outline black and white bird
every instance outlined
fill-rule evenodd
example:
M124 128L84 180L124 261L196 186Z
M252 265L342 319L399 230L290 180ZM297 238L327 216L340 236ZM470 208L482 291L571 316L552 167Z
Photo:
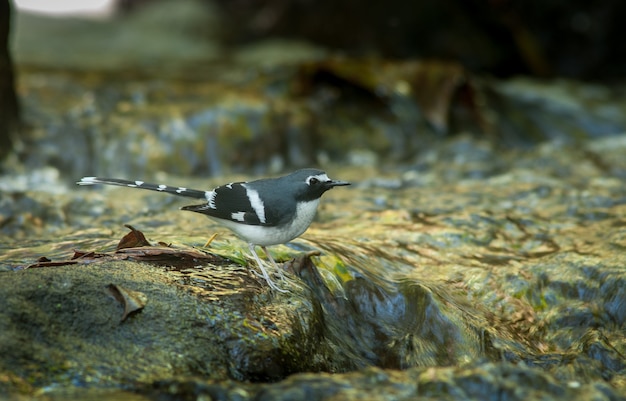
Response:
M203 199L206 203L181 207L181 209L204 214L222 224L247 242L254 258L259 266L263 276L271 288L286 293L272 281L255 249L256 245L261 246L272 263L282 277L282 273L267 250L266 246L286 243L296 238L305 232L313 220L321 197L325 192L337 186L351 185L347 181L331 180L324 171L316 169L302 169L281 177L261 179L248 182L234 182L206 191L121 179L93 177L84 177L76 184L81 185L104 184L157 191L190 198Z

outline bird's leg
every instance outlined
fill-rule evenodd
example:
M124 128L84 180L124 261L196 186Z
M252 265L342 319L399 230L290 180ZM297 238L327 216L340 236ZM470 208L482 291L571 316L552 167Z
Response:
M252 254L258 265L261 270L263 277L271 288L279 292L287 293L288 291L280 288L273 282L269 276L269 275L263 266L263 264L261 260L256 252L254 244L249 244L249 249L251 250Z
M286 280L281 268L279 268L271 255L265 246L261 246L261 247L274 267L278 272L282 281L284 282Z

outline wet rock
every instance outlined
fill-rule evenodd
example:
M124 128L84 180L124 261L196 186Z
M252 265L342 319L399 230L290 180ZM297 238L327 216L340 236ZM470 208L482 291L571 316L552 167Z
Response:
M145 390L147 394L158 395L167 399L210 397L216 399L263 400L323 400L328 399L361 400L367 393L367 399L378 399L413 400L417 398L429 400L435 400L443 398L475 400L498 400L504 398L512 400L543 399L561 399L582 400L591 399L618 400L622 397L608 386L600 384L589 384L577 382L562 383L556 378L549 375L539 374L531 368L503 363L487 363L451 368L416 368L400 371L369 368L356 372L332 375L298 374L276 384L253 385L228 382L180 381L172 380L155 383L153 387Z
M280 360L281 349L295 348L302 340L290 330L294 314L299 316L300 327L311 318L305 304L294 302L277 307L270 307L275 300L263 294L246 271L232 272L222 269L212 272L211 288L205 289L184 278L181 273L172 273L143 264L107 262L98 264L36 269L2 273L0 290L6 302L2 314L0 371L9 372L41 385L80 383L109 387L115 383L148 382L177 375L200 375L217 379L258 380L280 379L288 374ZM120 324L120 306L107 292L109 282L118 283L117 288L133 288L133 293L150 300L141 311Z

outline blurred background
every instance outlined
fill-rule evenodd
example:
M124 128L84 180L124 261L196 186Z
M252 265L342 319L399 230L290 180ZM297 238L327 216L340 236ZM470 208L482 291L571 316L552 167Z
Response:
M431 143L459 135L471 135L505 147L528 146L546 140L570 141L624 133L623 79L626 68L626 50L620 28L626 9L624 2L473 0L360 2L355 0L314 1L310 0L131 0L57 1L16 0L1 3L0 18L2 51L0 141L2 172L46 170L69 180L87 174L151 175L157 172L206 176L232 171L264 173L297 166L337 163L377 165L411 164Z

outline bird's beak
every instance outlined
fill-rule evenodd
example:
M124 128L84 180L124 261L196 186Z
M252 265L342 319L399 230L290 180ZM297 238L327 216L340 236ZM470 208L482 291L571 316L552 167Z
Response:
M344 186L351 185L351 183L346 181L332 180L330 180L325 183L328 188L330 188L338 186Z

